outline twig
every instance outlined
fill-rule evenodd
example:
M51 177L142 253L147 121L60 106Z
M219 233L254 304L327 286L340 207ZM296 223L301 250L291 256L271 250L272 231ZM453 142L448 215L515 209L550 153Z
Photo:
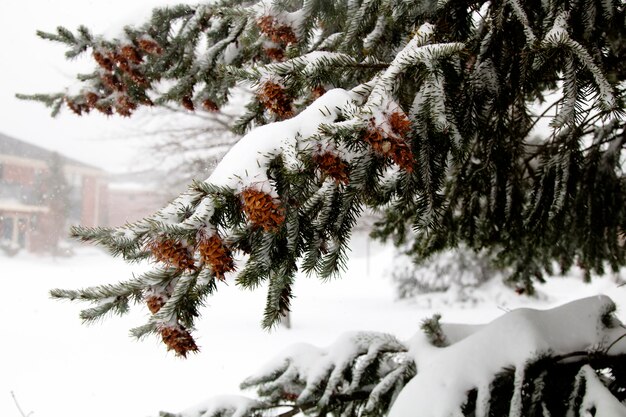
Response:
M619 337L609 345L605 351L605 353L609 354L608 353L608 351L618 342L625 337L626 337L626 333Z
M554 362L560 362L564 360L576 357L584 357L588 359L590 358L590 352L586 351L574 351L576 352L571 352L566 354L560 355L555 356L553 359Z
M13 391L10 391L11 395L16 406L22 417L30 417L33 413L33 411L32 411L27 414L25 414L20 405Z
M535 119L531 125L529 129L528 128L524 136L525 137L532 132L539 120L543 119L551 109L552 109L564 100L563 96L554 102L544 110L541 114L537 116L532 116L536 118ZM553 117L555 116L550 116Z
M617 138L618 136L614 134L613 134L603 140L594 143L590 145L581 151L582 152L586 152L592 149L608 143L614 142ZM620 144L619 146L621 147L626 139L625 135L620 135L621 137ZM583 134L593 133L590 131L588 132L583 132Z
M296 407L277 416L278 417L291 417L296 415L303 411L301 408L296 406Z
M498 304L497 308L502 311L506 313L512 312L511 311L511 310L503 306L499 305Z

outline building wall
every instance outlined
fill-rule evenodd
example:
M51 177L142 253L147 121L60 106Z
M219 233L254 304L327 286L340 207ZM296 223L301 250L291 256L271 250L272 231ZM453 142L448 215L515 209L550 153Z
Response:
M45 209L36 205L34 201L39 195L34 189L36 177L41 168L40 164L29 165L27 160L20 158L3 158L0 162L0 201L6 202L0 205L0 241L31 250L36 243L32 235L32 231L42 213Z
M100 205L99 201L100 193L99 179L93 176L84 176L82 183L82 201L81 224L90 227L94 227L99 225L99 215Z
M47 163L39 160L0 155L0 240L5 240L10 232L12 241L30 251L36 252L54 246L59 238L65 238L69 231L67 225L60 228L58 222L41 201L42 189L37 189L40 185L40 176L47 172ZM73 189L71 193L72 205L77 207L70 207L71 223L78 223L93 227L104 225L106 220L106 199L107 185L100 172L96 169L66 165L64 169L66 178Z
M22 203L32 205L38 203L41 195L41 190L37 190L37 182L38 176L42 173L42 169L38 166L31 166L25 165L22 160L17 163L0 161L0 200L9 200L18 201Z
M31 230L28 237L29 241L28 250L34 252L39 252L44 251L55 246L60 239L65 237L61 235L68 233L61 231L57 232L56 229L53 217L50 213L41 213L31 220Z
M11 183L27 185L33 185L35 181L37 168L30 166L18 165L3 163L2 168L1 179L7 183Z
M109 187L107 183L103 181L99 181L99 194L98 226L106 226L110 225L109 218L110 217L109 210L110 201L109 194Z
M121 226L127 223L139 220L152 214L164 206L167 202L163 196L155 191L136 189L120 189L110 188L108 194L108 220L107 224L112 227Z

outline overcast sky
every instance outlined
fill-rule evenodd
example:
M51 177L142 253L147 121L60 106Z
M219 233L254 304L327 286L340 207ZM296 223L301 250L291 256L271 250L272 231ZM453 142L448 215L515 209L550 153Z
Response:
M0 0L0 132L65 154L92 164L116 171L123 170L133 165L136 152L131 141L125 139L129 131L141 130L142 120L122 119L117 116L108 118L99 114L78 117L66 109L55 119L50 118L50 111L40 104L15 99L15 93L37 93L62 91L67 86L76 85L75 74L81 71L86 72L89 68L87 59L71 62L64 60L64 47L38 38L35 34L37 30L54 31L57 26L61 25L73 30L80 24L85 24L95 33L118 34L125 24L140 23L148 17L152 8L157 5L176 4L182 1L170 0Z

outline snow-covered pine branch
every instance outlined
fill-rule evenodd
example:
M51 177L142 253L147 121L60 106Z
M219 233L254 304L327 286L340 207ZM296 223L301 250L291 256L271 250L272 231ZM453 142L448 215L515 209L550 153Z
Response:
M621 164L624 126L623 68L624 5L616 2L536 3L531 1L410 3L393 0L309 0L304 2L223 0L216 3L158 9L142 27L127 27L117 39L103 39L82 27L75 33L63 28L43 37L67 45L70 57L90 52L95 62L94 72L80 78L82 89L74 93L30 96L58 110L63 104L79 115L93 110L129 116L143 106L177 104L188 111L213 111L224 107L242 82L254 88L244 116L232 127L247 132L206 181L198 183L153 216L120 228L74 228L75 237L99 244L130 261L151 259L156 271L174 271L157 283L125 283L106 289L54 293L64 298L87 299L102 292L102 299L84 315L91 320L109 311L125 312L127 301L147 301L154 316L136 334L157 330L179 354L192 345L189 332L203 302L230 273L243 288L256 288L263 282L270 283L263 323L268 328L288 311L298 269L326 278L339 273L346 260L351 231L365 206L383 213L373 233L400 244L411 239L411 251L420 259L463 243L471 250L489 249L496 262L513 272L507 279L528 293L557 260L564 271L578 263L588 274L626 265L623 239L626 201ZM555 102L554 112L536 110L537 102ZM237 265L235 257L244 253L246 261Z
M142 27L126 27L117 39L104 39L81 27L75 32L62 28L39 36L68 46L68 58L90 53L95 62L93 72L78 77L81 89L60 94L20 96L42 102L56 111L66 107L78 115L93 111L130 116L145 106L177 105L189 112L214 111L226 107L241 84L254 89L242 117L231 128L245 134L206 181L198 182L156 214L120 228L73 228L74 237L100 245L129 261L151 260L153 270L122 283L79 290L54 290L53 296L92 303L81 315L88 322L144 302L151 313L146 323L131 332L137 337L156 332L180 357L199 350L191 333L204 303L231 276L241 288L252 289L268 284L263 326L270 327L289 311L298 272L314 273L323 279L339 274L347 258L351 233L364 207L381 214L372 234L400 245L410 242L409 252L417 260L459 246L488 253L494 263L512 272L506 279L520 291L532 295L534 283L557 266L564 271L578 264L587 277L626 265L626 190L624 172L626 13L623 1L548 2L531 0L414 2L395 0L265 0L261 1L223 0L206 4L158 9ZM408 343L384 334L351 332L329 347L300 346L288 351L243 385L258 389L259 401L229 397L190 411L189 416L295 415L306 414L418 416L533 416L624 415L625 374L623 326L611 315L615 307L607 297L594 297L548 311L516 310L489 324L470 327L441 324L436 316Z
M614 317L615 304L605 295L575 301L549 310L517 309L485 325L469 325L433 322L447 342L444 346L434 345L430 337L435 328L425 326L405 343L390 335L372 332L346 333L328 347L321 348L308 344L296 344L284 350L241 384L242 389L257 389L258 399L230 396L212 398L178 414L162 413L163 416L204 417L256 415L283 416L303 415L368 416L412 417L416 415L433 417L498 415L511 417L531 415L548 416L580 415L625 416L624 381L618 378L624 370L623 362L626 357L625 327Z
M209 286L203 293L210 294L217 281L236 268L232 254L235 249L249 252L249 258L239 278L240 285L254 287L264 280L270 280L264 326L271 327L287 309L296 261L303 251L302 230L310 229L317 249L304 260L305 269L314 270L323 276L335 275L342 266L350 230L360 207L358 194L372 180L364 176L349 176L348 163L367 157L367 148L363 146L352 149L325 136L320 126L330 126L339 119L362 117L358 110L363 100L361 93L335 89L326 93L294 118L255 128L233 147L204 183L198 183L150 218L116 229L74 229L77 236L114 248L113 252L133 259L147 251L169 267L168 279L160 279L161 288L172 288L157 295L162 300L148 329L162 332L163 327L193 326L196 302L185 307L186 294L196 286ZM127 300L131 290L137 292L136 284L122 283L119 287L91 288L76 292L54 291L56 297L98 301L93 294L112 296L111 290L118 289L118 300ZM285 188L294 183L278 184L274 169L280 169L280 175L291 178L303 177L304 190L296 189L298 198L313 208L303 211L284 203L293 198ZM401 132L394 133L395 126L383 118L380 127L373 124L367 129L388 129L387 135L402 144ZM153 295L155 282L144 283L143 291L149 300ZM384 150L374 144L370 151L384 157ZM109 309L88 309L89 317ZM386 160L369 158L372 164L384 164ZM336 170L338 161L343 161L345 172ZM332 209L338 202L344 206L339 212ZM327 210L312 209L319 204L325 205ZM353 123L353 129L360 129L365 124ZM283 247L285 252L276 255L276 247ZM377 133L375 140L383 141L382 133ZM281 229L286 231L286 237L276 232ZM342 195L345 180L347 191ZM319 166L310 164L317 159Z

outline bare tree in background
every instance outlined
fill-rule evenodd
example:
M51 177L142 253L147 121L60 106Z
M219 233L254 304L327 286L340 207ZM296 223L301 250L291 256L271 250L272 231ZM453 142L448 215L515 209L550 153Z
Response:
M192 111L183 107L167 105L156 108L149 114L143 114L144 122L139 130L130 132L129 136L142 141L141 148L149 157L144 164L134 168L151 173L164 192L166 198L172 198L187 187L193 180L203 180L208 177L222 157L242 136L233 132L232 127L243 111L244 103L240 106L231 106L227 108L210 111L199 109ZM241 96L247 94L241 90Z

